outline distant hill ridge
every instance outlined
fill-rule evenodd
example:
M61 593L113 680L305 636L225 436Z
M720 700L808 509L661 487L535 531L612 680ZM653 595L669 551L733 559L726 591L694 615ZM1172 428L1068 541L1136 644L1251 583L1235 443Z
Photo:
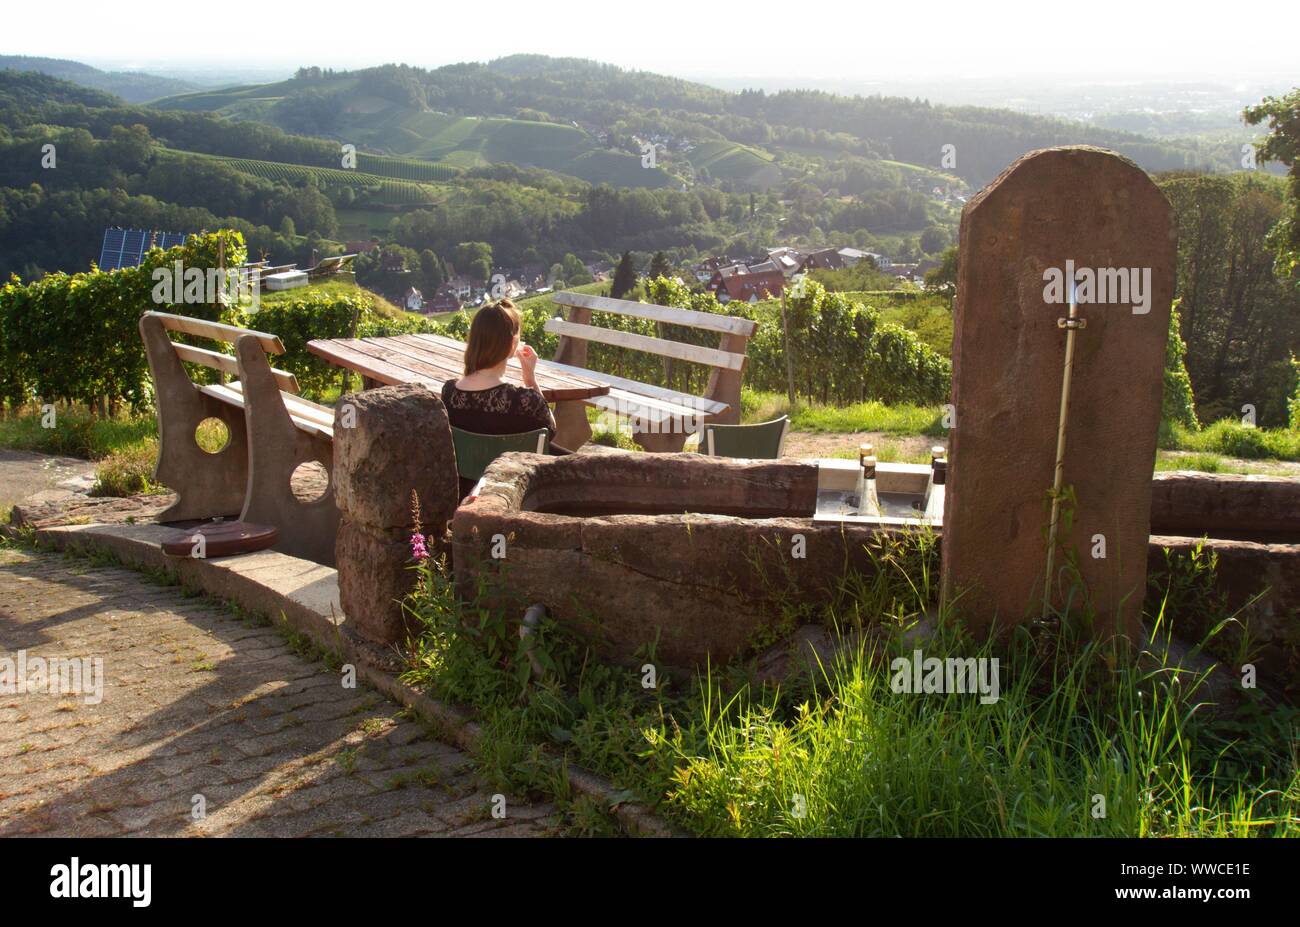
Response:
M659 137L742 147L727 151L709 150L696 166L744 183L765 175L770 186L772 157L783 154L896 160L951 172L976 185L985 183L1027 150L1061 144L1093 144L1116 149L1149 170L1231 168L1232 146L1207 154L1181 142L999 109L967 106L953 107L904 98L843 96L821 91L728 91L672 77L579 59L517 54L484 64L463 62L431 70L394 64L351 72L302 67L292 80L184 94L157 101L157 107L216 112L232 118L263 121L288 131L348 140L399 156L429 159L464 167L504 161L562 171L590 180L632 186L659 185L664 179L643 169L628 140ZM592 131L613 133L615 145L592 137ZM943 164L943 151L952 151L956 164Z
M77 61L31 56L0 56L0 70L35 71L109 93L131 103L140 103L197 89L197 85L182 80L133 71L123 72L101 70Z

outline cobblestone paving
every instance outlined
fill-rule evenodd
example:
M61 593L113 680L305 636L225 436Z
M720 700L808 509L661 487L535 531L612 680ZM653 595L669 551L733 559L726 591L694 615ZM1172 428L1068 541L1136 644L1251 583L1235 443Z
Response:
M516 803L506 796L504 819L492 817L493 796L477 784L465 753L430 738L394 704L364 688L344 689L337 672L297 655L272 627L246 622L215 601L147 582L139 573L0 546L0 661L16 661L24 650L31 682L33 658L102 658L103 701L88 705L86 694L0 693L0 835L471 836L540 836L558 832L560 817L550 805ZM194 819L199 795L207 816Z

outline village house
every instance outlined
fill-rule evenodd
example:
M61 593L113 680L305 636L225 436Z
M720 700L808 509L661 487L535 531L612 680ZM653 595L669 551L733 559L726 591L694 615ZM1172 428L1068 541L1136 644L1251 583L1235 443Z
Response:
M413 287L408 287L402 299L402 307L408 311L413 312L420 312L424 311L424 299L421 291Z
M462 305L453 288L445 284L438 289L432 300L425 304L425 313L442 313L459 311Z
M836 248L825 248L808 253L803 259L798 268L798 273L805 273L815 270L839 270L847 266L843 258Z
M736 264L721 268L713 275L706 288L715 294L720 302L727 302L734 299L750 302L780 296L785 287L785 276L772 260L753 265Z
M463 301L468 301L473 297L476 286L474 281L467 277L458 275L447 281L446 285L450 291L459 299Z

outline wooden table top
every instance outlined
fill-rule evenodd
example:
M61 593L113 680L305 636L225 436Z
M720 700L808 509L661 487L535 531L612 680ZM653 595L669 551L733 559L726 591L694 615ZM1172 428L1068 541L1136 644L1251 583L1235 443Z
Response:
M464 343L443 336L431 334L408 334L398 336L352 339L319 339L308 342L307 349L332 364L352 370L372 380L388 385L423 382L439 393L445 381L457 379L463 375ZM610 393L610 384L594 378L556 369L550 361L539 358L535 372L537 383L548 402L588 399ZM508 362L504 380L522 386L521 367L513 356Z

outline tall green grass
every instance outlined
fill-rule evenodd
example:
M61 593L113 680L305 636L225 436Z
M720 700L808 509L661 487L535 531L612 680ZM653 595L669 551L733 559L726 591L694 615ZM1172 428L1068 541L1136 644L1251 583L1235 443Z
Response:
M125 449L158 435L155 416L123 416L100 418L78 408L59 404L54 408L53 427L43 427L49 422L37 407L25 407L0 417L0 447L95 460L101 459L115 451Z
M942 425L942 406L888 405L875 401L859 403L840 407L799 402L792 407L785 394L742 390L742 420L747 423L769 421L782 415L790 415L792 430L822 433L846 433L870 431L901 435L920 435L943 436L946 432Z
M407 680L477 709L494 739L480 758L494 780L553 792L566 762L593 768L696 834L745 836L1243 836L1300 834L1300 782L1295 747L1299 715L1249 691L1245 710L1216 716L1208 709L1204 676L1175 666L1161 643L1168 621L1160 594L1149 603L1149 638L1134 653L1085 640L1063 616L999 643L972 640L935 607L936 561L934 540L914 535L881 548L874 573L844 576L841 592L818 615L840 643L837 654L776 686L756 682L752 663L706 668L692 676L661 674L656 689L642 688L640 666L654 654L638 655L629 667L604 664L552 620L526 641L513 633L518 614L458 599L444 573L426 564L406 607L424 630L413 644ZM909 694L893 691L890 662L917 647L927 656L999 659L1000 698L992 705L964 694ZM922 618L935 630L917 638Z
M153 481L153 470L158 457L157 419L152 415L100 418L79 409L60 404L54 409L53 428L43 427L47 420L37 407L26 407L0 418L0 447L78 458L96 462L96 483L90 491L95 496L122 496L165 491L163 487ZM210 452L218 451L229 440L225 424L213 419L200 422L195 438L200 447Z
M1162 446L1167 449L1215 453L1236 458L1300 461L1300 429L1249 427L1234 419L1222 419L1197 431L1175 424L1162 429Z

